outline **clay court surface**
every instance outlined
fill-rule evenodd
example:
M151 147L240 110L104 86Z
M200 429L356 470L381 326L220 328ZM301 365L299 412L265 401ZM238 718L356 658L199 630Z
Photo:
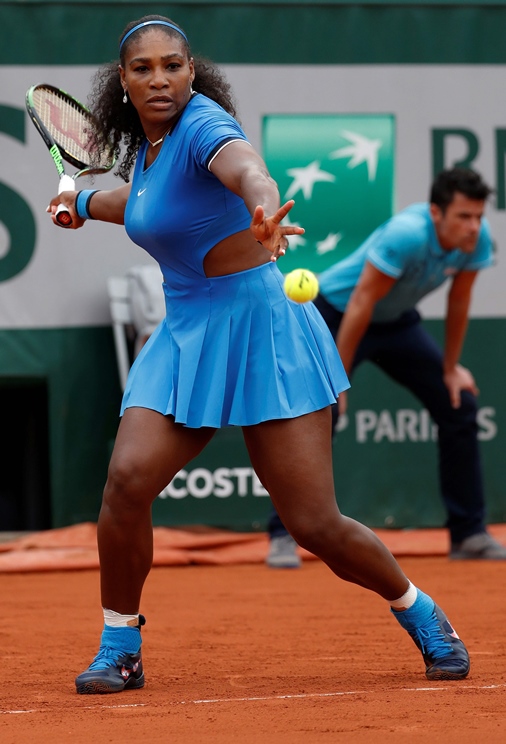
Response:
M140 742L274 744L321 744L329 742L428 742L493 744L506 741L505 564L490 562L451 563L445 556L398 558L407 575L441 603L471 652L472 670L466 681L429 683L424 676L423 663L413 643L396 624L381 598L338 580L317 560L305 561L301 570L272 570L259 563L245 565L154 567L146 586L142 610L147 618L143 645L146 682L145 689L104 696L76 696L72 678L86 667L96 651L101 625L97 570L36 572L1 574L3 681L0 702L0 741L4 744L27 744L33 742Z

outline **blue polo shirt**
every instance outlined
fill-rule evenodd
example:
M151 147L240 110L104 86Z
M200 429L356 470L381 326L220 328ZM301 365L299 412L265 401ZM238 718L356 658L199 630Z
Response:
M320 293L332 306L343 312L358 281L366 262L370 262L381 272L397 280L386 296L377 302L372 318L372 322L389 322L397 319L406 311L415 307L422 298L459 272L480 270L493 264L493 246L488 222L483 218L480 234L475 250L469 255L456 248L450 251L442 249L437 238L428 203L418 203L410 206L377 228L357 250L319 275Z

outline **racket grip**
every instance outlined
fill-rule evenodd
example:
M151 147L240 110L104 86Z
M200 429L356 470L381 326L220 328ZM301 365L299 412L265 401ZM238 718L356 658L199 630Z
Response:
M63 227L68 227L73 223L68 209L65 205L61 204L57 208L55 214L56 221ZM70 176L63 174L59 180L58 194L60 194L64 191L74 191L76 187L75 184L75 180Z
M55 214L56 221L63 227L69 227L72 223L72 219L70 213L68 209L65 205L61 204L57 207Z

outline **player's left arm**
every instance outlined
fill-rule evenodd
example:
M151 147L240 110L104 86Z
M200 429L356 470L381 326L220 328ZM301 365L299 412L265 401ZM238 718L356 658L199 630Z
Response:
M297 226L282 225L281 222L295 203L291 200L280 206L280 199L277 185L268 172L265 162L249 143L240 140L228 143L211 162L210 171L229 189L243 199L252 217L251 230L255 239L271 252L273 261L284 254L288 245L287 235L304 234L304 229Z
M445 342L443 366L443 378L449 393L452 406L456 408L461 407L461 390L467 390L477 396L479 392L473 376L470 371L459 363L464 343L468 325L473 286L478 272L474 271L461 271L455 276L448 294L447 309L445 329Z

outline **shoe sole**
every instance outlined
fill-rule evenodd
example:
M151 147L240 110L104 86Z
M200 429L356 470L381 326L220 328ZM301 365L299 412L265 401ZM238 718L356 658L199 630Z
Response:
M464 679L468 676L469 672L469 668L466 671L459 673L442 670L426 671L426 678L431 681L456 681Z
M76 686L76 690L78 694L108 694L121 692L130 689L139 689L144 687L144 675L138 679L129 679L126 684L120 687L109 684L104 680L90 680Z

